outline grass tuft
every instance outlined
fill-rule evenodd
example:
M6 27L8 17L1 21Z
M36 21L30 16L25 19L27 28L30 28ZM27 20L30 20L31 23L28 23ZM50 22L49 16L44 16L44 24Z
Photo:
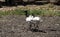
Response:
M28 10L29 15L30 14L34 13L32 14L43 16L60 16L60 11L51 10L47 9L49 10L41 9L37 9L39 10L35 9L33 10ZM24 10L18 9L16 9L14 10L3 11L0 11L0 16L3 15L24 15L25 14Z

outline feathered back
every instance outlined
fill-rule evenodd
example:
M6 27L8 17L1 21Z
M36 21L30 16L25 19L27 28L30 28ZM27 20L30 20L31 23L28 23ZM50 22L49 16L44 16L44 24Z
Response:
M40 20L40 17L34 17L33 20L38 21Z

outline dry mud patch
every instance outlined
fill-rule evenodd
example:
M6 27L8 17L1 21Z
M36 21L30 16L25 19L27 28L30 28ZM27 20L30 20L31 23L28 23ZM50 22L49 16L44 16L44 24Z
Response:
M0 37L60 37L60 17L59 16L47 17L42 17L41 15L41 17L43 20L43 22L39 24L39 29L46 31L46 33L41 32L37 32L27 31L28 26L29 26L25 21L25 16L23 15L8 15L6 16L2 16L0 19ZM52 29L54 30L51 30Z

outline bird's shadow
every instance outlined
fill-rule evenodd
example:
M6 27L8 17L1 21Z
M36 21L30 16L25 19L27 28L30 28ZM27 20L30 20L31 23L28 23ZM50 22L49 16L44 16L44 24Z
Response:
M32 32L38 32L47 33L43 30L35 29L31 29Z

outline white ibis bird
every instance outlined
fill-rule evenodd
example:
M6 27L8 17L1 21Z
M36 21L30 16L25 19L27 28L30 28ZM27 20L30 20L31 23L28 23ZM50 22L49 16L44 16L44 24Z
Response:
M26 22L31 21L38 21L42 22L43 20L42 21L41 17L36 16L32 14L33 15L29 15L26 11Z
M41 19L42 18L34 15L35 14L29 15L27 11L24 12L26 12L25 16L26 14L26 23L27 21L30 25L30 29L33 23L35 27L35 25L38 26L37 24L40 24L38 23L44 21ZM32 22L33 21L37 22L36 23L36 24Z

